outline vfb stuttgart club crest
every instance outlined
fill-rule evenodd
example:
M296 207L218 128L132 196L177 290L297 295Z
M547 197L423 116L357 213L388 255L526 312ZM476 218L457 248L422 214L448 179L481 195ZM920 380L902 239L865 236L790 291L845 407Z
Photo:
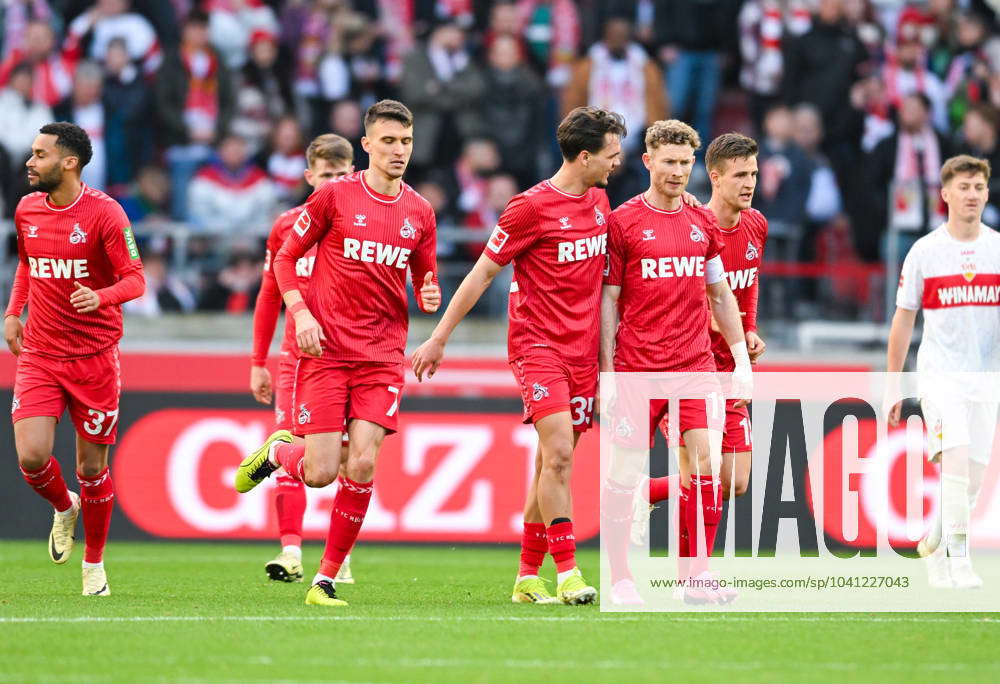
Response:
M86 243L87 239L87 233L81 230L79 223L75 223L69 238L69 243L74 244Z
M310 422L311 416L310 411L306 407L305 402L300 405L300 410L298 416L298 423L302 425Z
M747 249L745 255L745 260L750 261L757 259L759 256L759 251L756 245L752 242L748 242Z
M961 271L963 276L968 282L972 282L976 276L976 263L971 259L966 259L961 265Z
M412 225L408 218L404 218L403 224L400 230L400 236L403 238L412 239L416 233L416 229Z
M701 242L705 240L704 234L698 226L691 224L691 228L690 239L694 242Z
M538 401L549 396L549 392L547 387L543 386L538 383L533 383L533 400Z

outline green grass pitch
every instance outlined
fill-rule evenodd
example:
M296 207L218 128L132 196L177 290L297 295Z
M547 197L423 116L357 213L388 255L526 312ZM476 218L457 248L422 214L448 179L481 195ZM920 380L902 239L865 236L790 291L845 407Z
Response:
M112 543L106 559L113 595L105 599L80 597L80 547L66 566L53 566L46 556L45 539L29 542L0 541L0 682L182 682L187 684L221 682L573 682L669 682L900 681L988 681L1000 673L1000 619L984 614L603 614L595 607L511 605L509 595L518 552L510 548L360 546L352 561L358 583L339 592L353 605L339 610L304 606L305 585L268 582L262 566L277 550L277 545L142 543ZM583 550L580 564L587 577L598 577L596 550ZM306 548L305 573L314 573L321 551L315 544Z

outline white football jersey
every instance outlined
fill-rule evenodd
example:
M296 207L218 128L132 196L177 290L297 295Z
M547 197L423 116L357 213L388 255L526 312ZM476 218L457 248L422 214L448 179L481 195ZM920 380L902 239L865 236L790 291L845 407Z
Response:
M957 372L1000 372L1000 234L982 223L979 238L969 242L961 242L953 238L944 224L914 243L904 261L897 293L897 306L911 310L923 309L924 319L923 334L917 357L917 370L920 374L921 396L936 395L948 389L924 376L930 374ZM969 393L991 392L986 386L977 388L964 382L954 389L970 399Z

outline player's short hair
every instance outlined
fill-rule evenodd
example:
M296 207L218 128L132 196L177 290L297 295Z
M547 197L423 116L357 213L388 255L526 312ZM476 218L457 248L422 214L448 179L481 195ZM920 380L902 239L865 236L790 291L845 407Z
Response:
M698 150L701 146L701 140L696 130L689 125L677 119L656 121L647 128L644 141L647 152L651 152L661 145L673 144L690 146L694 150Z
M940 176L942 186L947 185L957 174L982 174L988 183L991 176L991 167L989 162L985 159L974 157L970 155L959 155L947 159L942 167Z
M353 145L346 139L338 134L327 133L314 138L309 145L306 151L307 162L310 167L319 159L335 164L345 163L349 164L353 163L354 157Z
M39 130L40 134L56 136L56 146L60 148L66 153L78 157L80 170L89 163L93 155L93 151L90 139L85 130L76 124L65 122L54 122L42 126Z
M734 132L729 132L716 137L709 145L705 154L706 165L708 169L722 171L728 160L756 157L759 149L758 144L753 138Z
M624 137L627 133L623 117L616 112L588 106L575 108L562 120L557 129L556 136L563 157L568 161L574 161L583 150L595 154L605 146L605 136L609 134Z
M407 127L413 127L413 116L411 112L405 105L398 101L389 99L385 99L377 102L370 106L366 112L364 119L364 126L366 130L377 121L381 119L386 119L396 121Z

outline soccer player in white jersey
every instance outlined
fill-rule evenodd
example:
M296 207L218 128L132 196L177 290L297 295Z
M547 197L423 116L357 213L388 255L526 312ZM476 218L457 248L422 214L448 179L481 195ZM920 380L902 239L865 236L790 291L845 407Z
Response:
M969 556L968 529L970 513L980 489L990 455L997 414L996 389L965 376L960 381L949 378L949 372L1000 372L1000 234L980 222L987 199L991 168L987 161L962 154L947 160L941 170L942 196L948 208L948 221L916 242L904 260L897 296L897 306L888 340L887 371L902 372L918 309L924 310L924 329L917 357L918 395L927 428L930 459L942 462L942 499L937 520L917 548L926 560L931 587L979 588L983 583L973 570ZM889 425L895 427L901 419L901 404L890 397L886 403Z

